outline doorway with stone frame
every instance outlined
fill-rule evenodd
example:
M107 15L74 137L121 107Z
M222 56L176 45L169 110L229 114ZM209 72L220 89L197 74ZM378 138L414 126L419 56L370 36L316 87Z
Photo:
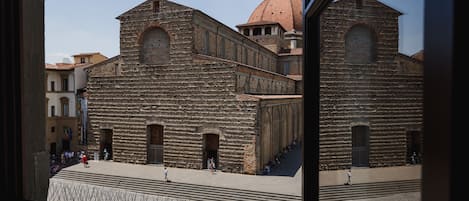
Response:
M102 159L112 160L113 156L113 151L112 147L113 141L113 130L111 129L101 129L100 142L100 154L99 158ZM107 158L106 159L105 152L105 151L109 154Z
M421 155L422 145L421 147L422 142L421 133L419 130L407 130L406 135L406 141L407 153L406 162L410 164L417 164L421 163Z
M164 163L164 127L165 126L153 124L155 125L148 125L147 128L148 143L147 152L147 164L160 164Z
M202 165L203 169L208 169L209 164L208 161L212 157L215 164L215 168L219 168L219 135L213 134L204 134L203 137L203 156Z
M356 126L352 127L352 166L355 167L369 167L369 142L370 130L368 126Z

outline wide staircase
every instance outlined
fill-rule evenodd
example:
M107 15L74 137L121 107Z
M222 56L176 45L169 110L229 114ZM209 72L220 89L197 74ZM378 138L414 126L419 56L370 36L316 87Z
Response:
M405 180L403 181L393 181L383 182L367 183L348 185L328 186L320 187L320 197L319 195L321 201L331 201L354 200L358 200L363 199L384 197L396 194L418 192L420 192L421 180Z
M275 201L290 201L301 200L301 196L288 195L265 192L253 191L237 189L200 185L172 182L167 182L156 180L107 175L100 174L79 172L66 170L62 170L52 179L59 179L70 180L76 182L81 182L86 184L120 189L140 193L166 197L176 199L174 200L213 201L226 201L230 200L245 201L264 201L268 200Z
M118 176L63 170L56 175L51 179L62 179L68 181L77 182L90 185L118 189L138 193L166 197L176 200L185 200L204 201L208 200L215 201L226 201L230 200L245 201L289 201L302 200L300 196L272 193L220 187L182 183L136 178ZM384 182L348 185L332 186L320 187L320 201L354 200L383 197L395 194L403 193L420 192L420 180L407 180L403 181ZM62 191L60 188L56 190Z

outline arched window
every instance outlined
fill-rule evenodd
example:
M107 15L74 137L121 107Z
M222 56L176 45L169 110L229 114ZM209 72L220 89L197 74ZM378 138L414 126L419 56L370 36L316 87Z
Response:
M140 54L141 58L141 62L147 64L163 64L169 62L169 53L170 47L169 42L170 40L168 35L163 29L159 28L153 28L144 32L141 48L141 52Z
M360 64L374 63L376 60L376 38L373 30L368 27L364 25L357 25L352 27L346 35L345 40L345 63Z

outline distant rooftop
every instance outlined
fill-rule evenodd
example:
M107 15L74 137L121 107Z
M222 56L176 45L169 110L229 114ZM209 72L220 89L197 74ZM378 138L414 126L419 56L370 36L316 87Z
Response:
M72 55L73 57L82 56L87 56L96 55L100 55L105 56L103 55L99 52L93 52L91 53L82 53L74 55Z
M78 64L64 63L48 64L47 62L45 66L46 70L58 70L62 71L73 70L75 68L85 66L89 64Z

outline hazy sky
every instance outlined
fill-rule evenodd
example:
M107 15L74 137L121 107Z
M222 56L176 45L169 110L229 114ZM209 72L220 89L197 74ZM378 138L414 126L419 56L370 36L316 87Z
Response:
M119 54L119 21L115 18L126 11L145 1L143 0L45 0L45 44L46 62L50 63L63 62L64 58L69 58L71 62L71 55L86 52L99 52L108 57L112 57ZM410 55L422 49L423 43L422 35L423 31L423 0L379 0L405 14L400 17L400 38L399 45L400 52ZM223 23L235 29L235 25L246 23L251 13L262 0L173 0L173 1L202 11Z

